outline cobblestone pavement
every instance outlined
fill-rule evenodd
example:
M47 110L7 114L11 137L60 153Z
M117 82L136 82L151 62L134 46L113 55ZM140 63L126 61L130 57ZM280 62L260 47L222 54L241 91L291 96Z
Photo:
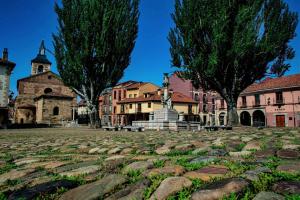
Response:
M86 128L70 129L55 128L49 129L0 130L0 199L76 199L80 200L97 199L137 199L191 199L195 200L226 199L300 199L300 129L272 129L268 128L262 129L238 127L231 131L203 132L159 132L155 131L137 132L108 132Z

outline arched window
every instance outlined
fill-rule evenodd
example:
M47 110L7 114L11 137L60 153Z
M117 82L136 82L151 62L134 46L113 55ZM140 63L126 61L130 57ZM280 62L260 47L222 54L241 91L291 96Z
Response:
M38 67L38 71L37 69L38 73L42 73L44 70L44 69L43 65L39 65Z
M51 93L52 91L52 89L50 88L46 88L44 91L45 94Z
M55 115L55 116L59 115L59 107L54 107L53 111L53 115Z

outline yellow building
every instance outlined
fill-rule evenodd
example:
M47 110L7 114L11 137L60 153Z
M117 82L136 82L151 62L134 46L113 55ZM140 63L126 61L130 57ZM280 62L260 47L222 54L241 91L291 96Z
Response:
M123 125L128 125L132 123L132 121L149 120L149 114L154 111L162 108L161 99L163 94L159 89L153 92L147 92L140 90L141 91L133 90L127 90L127 98L123 100L118 103L118 110L117 108L119 118L123 118ZM172 106L178 113L182 113L184 116L186 121L199 121L198 108L198 103L191 98L175 91L172 95ZM136 96L131 96L136 94Z

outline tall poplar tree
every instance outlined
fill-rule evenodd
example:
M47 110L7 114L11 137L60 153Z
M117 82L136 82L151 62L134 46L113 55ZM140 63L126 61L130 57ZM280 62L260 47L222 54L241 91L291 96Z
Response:
M175 28L171 29L168 39L171 45L170 51L173 65L180 68L184 77L192 80L195 86L201 86L205 89L215 90L225 99L228 109L228 124L233 125L238 125L237 100L241 92L256 81L260 80L266 76L272 74L281 76L291 67L285 61L294 57L295 53L289 43L295 36L295 32L298 21L297 13L290 11L287 4L282 0L176 0L175 5L175 10L172 16L175 23Z
M124 71L130 63L131 55L137 37L139 12L138 8L139 0L62 0L61 6L55 3L55 8L58 18L58 32L53 35L55 54L58 70L65 84L72 88L76 93L86 101L89 112L91 125L94 127L99 125L99 106L98 100L101 93L105 88L112 87L120 80L123 75Z

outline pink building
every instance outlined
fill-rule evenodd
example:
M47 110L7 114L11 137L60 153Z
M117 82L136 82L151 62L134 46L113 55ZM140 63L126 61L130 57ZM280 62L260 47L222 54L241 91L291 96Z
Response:
M117 84L115 87L105 90L99 98L99 115L102 121L101 123L104 125L114 125L121 124L123 120L124 119L118 118L117 111L117 104L122 100L126 98L126 94L127 88L128 87L138 82L134 81L127 81Z
M300 73L295 75L286 76L278 78L268 78L259 83L255 83L248 87L240 96L238 100L238 112L241 125L250 126L284 127L300 127ZM218 97L216 100L216 125L222 125L226 124L227 110L226 103L222 98Z
M174 92L178 92L183 94L195 100L198 104L200 119L203 124L211 124L209 125L215 124L215 98L217 97L217 93L210 91L205 91L201 88L197 89L193 86L190 80L185 80L179 77L177 73L175 73L170 76L169 80L170 82L170 86L169 86Z

